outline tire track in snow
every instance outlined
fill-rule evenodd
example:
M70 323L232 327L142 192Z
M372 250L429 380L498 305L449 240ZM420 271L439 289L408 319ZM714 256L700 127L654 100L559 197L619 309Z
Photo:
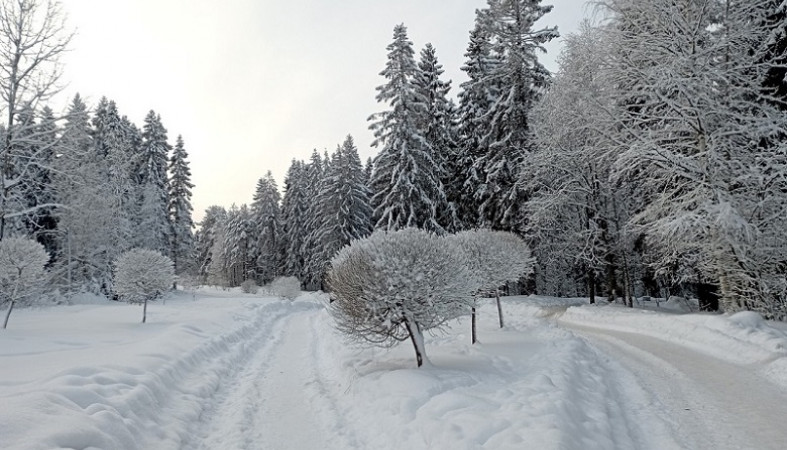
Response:
M777 388L745 366L737 366L677 345L639 334L561 323L565 327L584 337L603 353L633 373L638 386L631 386L632 380L620 380L624 391L641 386L650 396L650 403L640 407L655 409L662 419L671 424L676 437L688 449L782 449L787 441L787 433L782 420L787 416L787 401Z
M231 358L234 362L204 411L199 422L192 426L192 438L181 447L185 449L249 449L324 448L319 437L309 446L304 446L304 438L314 437L317 428L309 419L309 410L303 400L303 383L297 382L304 376L305 360L300 355L305 349L301 341L302 328L300 324L306 322L309 312L323 308L317 304L308 302L282 303L278 308L267 308L260 312L264 318L258 324L258 328L235 352L238 356Z
M255 311L256 316L252 323L253 330L227 348L224 354L200 375L209 378L218 376L216 387L203 402L203 408L198 420L192 423L189 434L181 445L181 449L220 448L250 448L248 442L253 439L248 435L255 431L248 423L248 411L253 410L256 399L254 396L243 397L254 386L252 374L256 371L265 370L266 355L270 354L281 336L281 330L284 325L281 319L298 310L290 303L281 302L263 306ZM210 443L218 444L211 447Z

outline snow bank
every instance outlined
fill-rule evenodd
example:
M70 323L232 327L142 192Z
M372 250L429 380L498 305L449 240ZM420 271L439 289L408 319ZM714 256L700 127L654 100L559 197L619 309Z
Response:
M593 327L597 327L646 335L687 347L733 363L753 365L772 381L787 390L787 328L784 324L766 321L758 314L753 312L741 312L731 315L701 314L687 314L681 315L627 308L614 305L600 304L569 308L560 318L561 322Z

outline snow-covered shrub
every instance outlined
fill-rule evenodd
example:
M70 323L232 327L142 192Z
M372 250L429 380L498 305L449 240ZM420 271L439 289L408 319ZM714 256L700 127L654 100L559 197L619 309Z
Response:
M146 249L133 249L121 255L115 263L115 289L120 298L130 303L143 304L143 314L142 323L146 322L146 314L147 302L156 299L171 288L174 278L174 265L171 259L157 252Z
M257 293L259 288L257 284L254 280L250 279L246 279L241 285L241 289L243 293L253 294Z
M34 295L40 291L45 281L45 266L50 258L42 245L27 238L15 237L8 237L0 241L0 304L9 304L3 327L6 328L11 313L15 303L29 301Z
M447 321L469 313L479 286L466 264L461 263L461 256L451 242L422 230L409 228L393 232L378 231L365 239L353 241L333 258L327 279L332 298L331 311L338 329L354 339L384 346L389 346L411 338L415 349L417 365L421 366L426 358L422 331L437 328Z
M514 281L533 272L535 261L531 256L529 248L525 241L513 233L500 231L482 230L469 230L445 237L447 241L452 242L458 247L464 256L463 258L469 269L478 279L481 289L495 292L500 327L503 328L503 316L499 298L498 288L509 281ZM473 342L475 342L475 329L473 329Z
M277 277L270 283L269 288L270 294L276 296L291 300L293 300L299 296L301 292L300 285L300 281L295 277Z

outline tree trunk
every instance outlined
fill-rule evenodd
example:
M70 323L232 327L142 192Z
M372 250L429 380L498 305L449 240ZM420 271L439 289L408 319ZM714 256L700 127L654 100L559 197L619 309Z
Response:
M146 298L144 299L143 308L143 315L142 322L143 324L146 323L146 314L148 299Z
M6 314L3 326L3 329L6 329L11 313L15 303L16 302L12 300L10 303L9 307Z
M633 308L633 295L630 276L630 271L628 263L628 259L624 252L623 257L623 277L625 296L627 305L629 308Z
M498 313L499 320L499 324L500 328L504 328L504 322L500 299L499 294L499 289L496 288L495 293L496 302Z
M471 310L471 344L475 344L477 341L477 317L476 308L474 305Z
M417 367L421 367L426 359L426 355L423 334L418 323L406 317L404 322L409 335L413 344L416 356Z
M698 283L696 292L698 299L700 311L719 311L719 300L718 287L712 284L706 283Z
M607 253L605 258L606 262L606 280L608 296L608 301L611 303L616 301L618 288L617 283L617 279L616 275L617 269L614 255L611 251Z
M587 271L588 283L589 299L590 297L590 304L595 304L595 297L596 285L595 274L593 270L589 268Z

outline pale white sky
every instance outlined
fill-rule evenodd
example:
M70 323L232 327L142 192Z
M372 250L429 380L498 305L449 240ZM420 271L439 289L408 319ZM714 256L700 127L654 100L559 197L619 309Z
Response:
M349 133L354 136L363 160L375 154L366 118L382 108L375 102L375 87L384 81L378 74L383 68L394 25L405 22L417 54L427 41L433 44L446 71L445 78L453 80L453 95L464 78L461 68L476 8L485 7L484 0L62 0L70 25L78 30L66 59L64 97L79 92L92 108L103 95L117 102L120 112L139 125L150 108L160 113L172 144L179 133L183 135L190 158L194 188L192 201L198 221L208 206L250 203L258 179L271 169L280 186L292 158L307 159L314 149L332 151ZM543 19L543 25L557 25L563 34L574 31L587 12L583 0L544 0L556 8ZM560 42L552 44L543 62L553 71ZM66 98L52 108L65 109Z

